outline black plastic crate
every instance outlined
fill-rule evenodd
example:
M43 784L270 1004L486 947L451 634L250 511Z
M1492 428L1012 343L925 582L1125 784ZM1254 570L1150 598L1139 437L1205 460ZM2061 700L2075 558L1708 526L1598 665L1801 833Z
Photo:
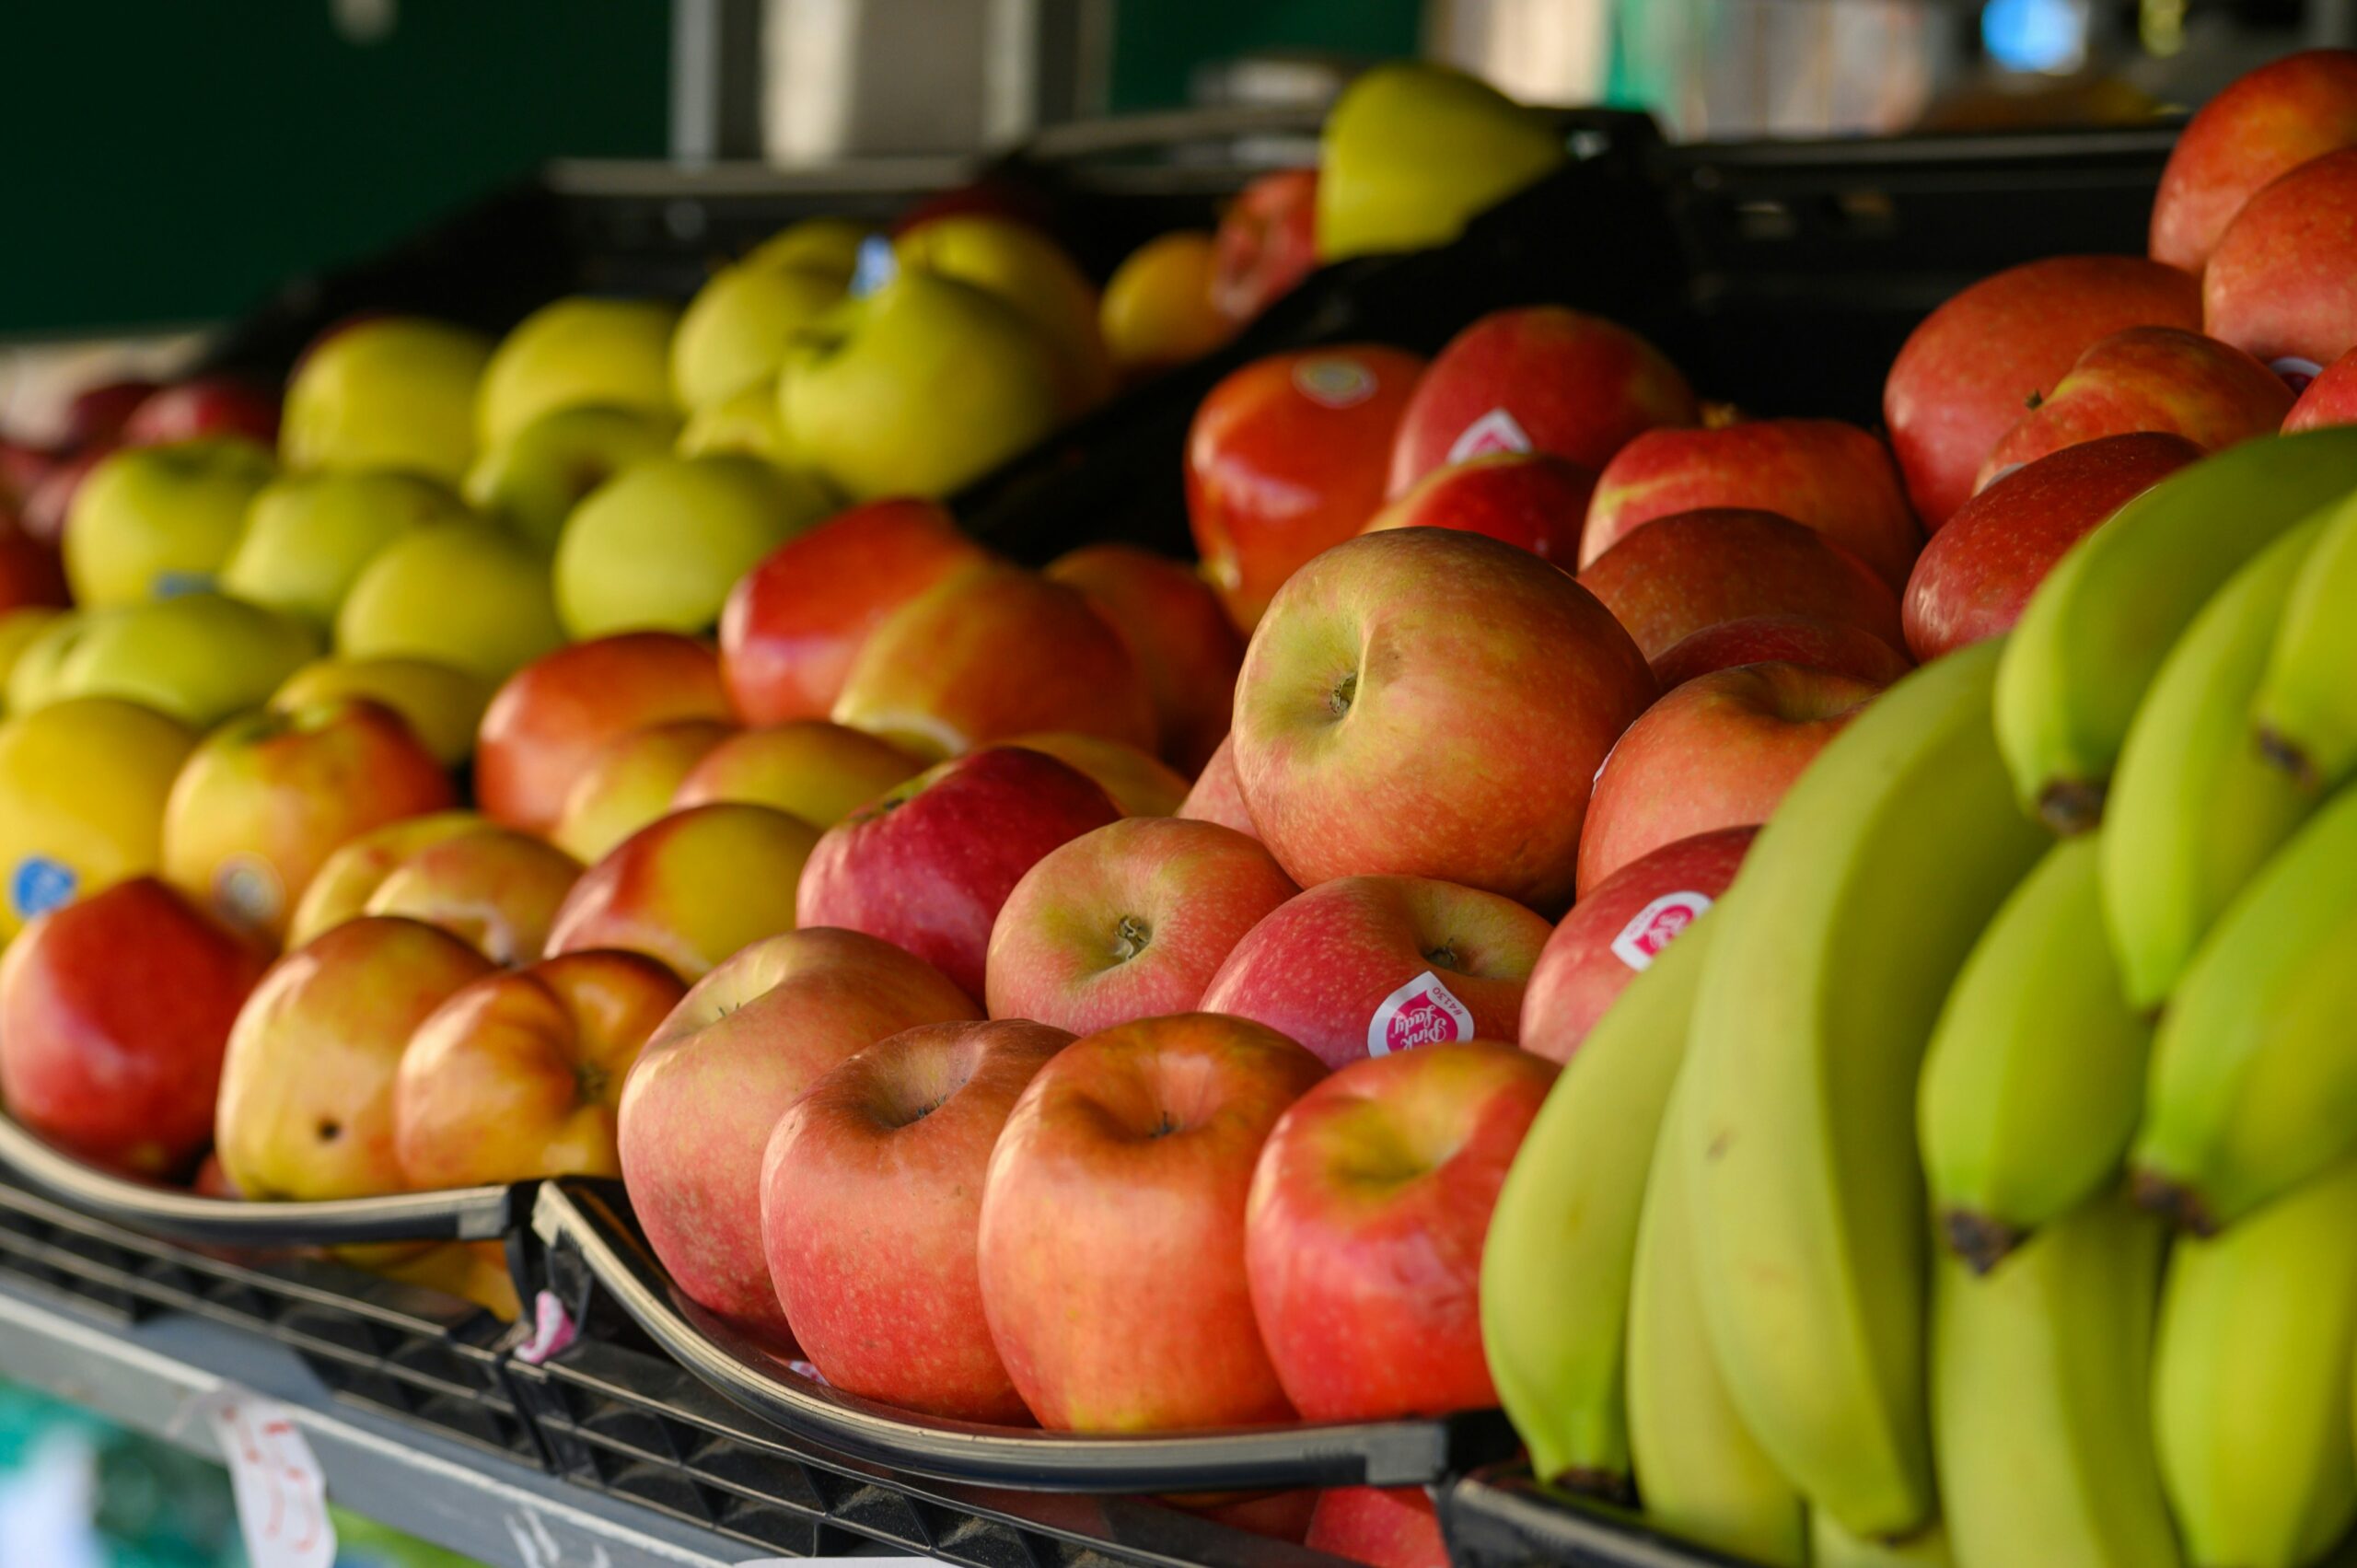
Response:
M1528 1568L1534 1564L1555 1564L1564 1568L1752 1568L1740 1560L1701 1550L1647 1529L1632 1516L1581 1501L1535 1481L1526 1465L1480 1470L1441 1490L1437 1500L1441 1527L1455 1568Z

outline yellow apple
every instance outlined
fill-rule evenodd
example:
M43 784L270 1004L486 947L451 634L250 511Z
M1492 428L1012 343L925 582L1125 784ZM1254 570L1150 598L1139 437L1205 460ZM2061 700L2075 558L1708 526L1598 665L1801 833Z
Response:
M469 521L412 529L380 551L355 582L336 619L336 651L347 659L401 656L435 660L495 682L563 643L545 563L528 543L492 525Z
M63 543L65 574L75 603L86 609L110 609L209 588L238 540L250 501L271 481L275 466L267 451L242 437L208 437L156 446L122 447L99 461L75 491Z
M289 949L306 945L330 928L365 913L367 902L389 876L414 854L450 839L493 830L493 825L474 811L452 810L395 819L349 840L332 853L314 875L296 904L284 939Z
M752 804L721 803L673 812L630 836L582 876L555 918L546 952L549 956L601 947L623 948L656 958L691 983L740 948L764 936L794 929L796 895L804 865L818 841L818 830L785 813Z
M713 720L691 718L653 725L624 733L601 747L568 793L551 841L584 863L595 862L633 833L668 812L673 796L697 762L735 731L733 726Z
M272 696L268 705L273 711L286 712L318 703L355 696L372 699L398 713L441 766L453 769L471 756L477 726L493 692L491 683L475 674L424 658L389 656L370 658L331 657L316 660L295 671Z
M636 462L670 451L679 424L668 411L575 404L544 413L480 457L465 479L464 494L471 506L546 551L552 551L566 517L582 498L617 472Z
M322 628L329 627L354 581L377 552L400 534L423 524L465 520L469 514L459 499L440 483L413 474L385 470L288 475L273 481L253 497L239 538L220 574L220 587L235 597L288 613Z
M141 702L202 730L234 714L261 705L288 675L319 653L318 638L305 624L274 611L214 593L195 593L84 617L75 628L54 672L52 693L58 697L109 695Z
M797 720L736 733L704 753L681 782L670 803L674 810L723 800L770 806L821 829L832 826L853 810L923 771L923 762L877 737L825 720Z
M780 417L775 374L749 382L733 394L693 413L681 432L675 450L684 458L731 452L757 458L784 468L791 466L790 453Z
M534 312L509 333L493 352L478 390L475 435L485 450L503 444L540 415L569 405L596 404L671 414L668 350L677 313L669 305L653 301L575 296L558 300Z
M819 217L800 221L762 242L742 260L746 265L814 272L832 278L840 287L847 287L858 265L860 248L875 232L867 226L844 218Z
M447 835L414 848L388 873L365 901L364 912L371 915L401 915L437 926L469 943L495 963L509 965L530 962L545 946L553 918L583 870L580 863L553 845L520 831L485 824L474 830Z
M1041 334L1056 356L1062 411L1070 415L1100 402L1113 389L1113 374L1102 334L1097 290L1060 246L1028 225L989 214L960 213L930 219L900 235L893 249L900 268L952 278L984 290L1010 305Z
M1317 199L1317 240L1321 262L1364 254L1426 249L1454 240L1469 218L1565 161L1566 139L1545 114L1515 103L1472 75L1429 64L1398 63L1375 67L1357 77L1335 103L1323 127Z
M794 334L843 297L844 281L828 273L769 264L741 263L717 271L700 289L681 317L671 343L672 391L681 408L698 412L722 401L750 384L774 377Z
M121 879L153 872L158 865L161 821L172 781L197 740L193 731L152 709L108 697L62 701L0 724L0 938L12 938L31 917Z
M10 688L17 668L32 647L73 617L73 612L48 607L28 606L0 613L0 691Z
M453 484L461 479L473 457L476 389L491 352L487 340L470 330L425 318L395 316L366 319L340 328L310 347L297 366L287 389L280 440L282 459L294 470L388 469L417 472Z
M33 712L64 696L62 687L64 664L87 627L99 617L70 610L58 614L33 630L9 667L6 708L11 715Z

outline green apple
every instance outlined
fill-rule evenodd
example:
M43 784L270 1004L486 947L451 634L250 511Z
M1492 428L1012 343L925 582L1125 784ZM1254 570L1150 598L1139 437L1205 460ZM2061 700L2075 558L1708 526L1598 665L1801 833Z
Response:
M471 521L417 528L389 543L364 569L337 614L336 651L343 659L408 657L437 661L496 682L564 642L551 593L547 563L530 544L492 524Z
M857 502L890 495L944 496L1048 435L1057 424L1061 382L1057 359L1046 342L1017 311L983 289L923 271L906 271L868 296L846 300L798 337L781 375L780 412L794 461Z
M540 415L480 458L466 478L464 494L470 505L545 551L552 551L565 519L581 499L626 466L669 452L679 429L669 412L587 404L565 406Z
M341 328L311 346L297 366L287 389L280 439L281 456L296 470L391 469L416 472L454 484L464 474L475 450L473 413L479 381L491 352L488 340L469 329L421 317L392 316L366 319Z
M1337 100L1323 128L1317 200L1317 241L1321 262L1364 254L1420 250L1454 240L1469 218L1541 177L1567 158L1565 139L1548 116L1508 99L1475 77L1435 64L1399 63L1375 67L1357 77Z
M75 612L50 607L28 606L0 613L0 691L5 691L13 680L16 669L23 663L27 654L63 623L72 621Z
M215 593L195 593L86 616L57 663L52 694L55 700L107 695L139 702L202 731L241 711L260 706L290 673L320 652L317 637L306 625L291 617Z
M598 404L672 414L668 355L677 313L669 305L653 301L575 296L557 300L528 316L497 346L482 378L476 404L476 436L485 450L505 443L538 417L555 409L578 404Z
M680 435L675 450L685 458L732 452L759 458L782 467L791 467L785 435L779 417L779 401L774 374L747 384L733 395L693 412Z
M862 245L875 233L868 226L844 218L819 217L800 221L762 242L742 259L745 265L817 273L835 280L839 290L847 288L856 270Z
M704 284L682 315L671 343L671 384L680 406L693 412L710 408L751 384L773 378L793 336L843 297L843 284L831 273L794 267L742 263L722 269Z
M894 243L894 257L900 270L925 272L968 283L996 296L1020 313L1047 342L1058 363L1063 412L1076 413L1100 401L1113 390L1114 374L1101 332L1099 296L1095 285L1059 245L1028 224L987 213L955 213L929 220L903 233Z
M344 597L368 562L391 540L422 524L466 520L466 507L442 483L415 474L387 470L287 475L271 482L253 498L241 536L220 575L220 587L233 596L288 613L325 629L332 623Z
M713 626L734 583L774 548L820 520L831 511L831 502L817 486L759 459L734 454L651 459L622 473L583 502L566 524L555 558L555 591L564 628L575 640L649 628L693 633Z
M11 715L32 713L58 700L64 663L89 624L101 615L120 612L90 612L68 610L36 630L13 661L8 671L6 708Z
M63 548L65 572L75 603L90 610L117 607L211 587L240 533L250 500L272 479L275 467L268 451L240 437L208 437L156 446L122 447L97 463L74 495Z

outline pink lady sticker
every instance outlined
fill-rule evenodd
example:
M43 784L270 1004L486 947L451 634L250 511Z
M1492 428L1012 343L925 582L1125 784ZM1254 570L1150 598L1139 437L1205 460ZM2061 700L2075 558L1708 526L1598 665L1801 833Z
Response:
M1298 390L1311 401L1330 410L1344 410L1364 403L1375 395L1378 385L1375 374L1360 362L1348 357L1321 355L1301 360L1293 370L1293 380Z
M2287 355L2270 361L2269 366L2295 394L2304 390L2321 373L2323 366L2312 360L2297 356Z
M1502 407L1492 409L1468 425L1450 447L1446 457L1449 464L1461 463L1479 457L1504 453L1527 453L1534 445L1527 434L1508 411Z
M1636 913L1611 942L1610 948L1631 970L1644 970L1668 944L1711 907L1713 901L1709 895L1693 891L1676 891L1655 898Z
M1377 1057L1426 1045L1473 1039L1477 1029L1469 1009L1428 970L1393 992L1376 1007L1367 1029L1367 1054Z

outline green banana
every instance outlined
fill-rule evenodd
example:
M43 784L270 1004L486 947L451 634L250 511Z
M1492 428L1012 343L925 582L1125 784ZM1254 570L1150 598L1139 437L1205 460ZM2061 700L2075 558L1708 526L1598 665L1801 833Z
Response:
M2140 1010L2154 1010L2166 1001L2200 943L2227 902L2312 810L2316 798L2262 757L2249 737L2249 708L2286 602L2333 509L2328 507L2279 538L2231 576L2196 617L2164 662L2129 727L2106 810L2102 868L2104 912L2128 1001Z
M1939 1521L1933 1522L1898 1542L1859 1539L1848 1533L1826 1513L1813 1513L1810 1521L1811 1562L1814 1568L1956 1568L1947 1530Z
M1934 1271L1932 1336L1933 1405L1938 1479L1954 1554L1962 1568L2170 1568L2180 1562L2149 1434L2153 1329L2165 1236L2162 1225L2115 1191L2100 1194L2048 1225L1995 1276L1979 1277L1960 1259L1943 1259Z
M2175 1249L2163 1294L2154 1374L2154 1433L2164 1485L2193 1568L2295 1568L2322 1555L2357 1516L2357 1463L2351 1453L2351 1320L2357 1320L2357 1160L2313 1179L2213 1239L2183 1238Z
M1627 1400L1631 1446L1646 1520L1670 1535L1771 1568L1804 1568L1807 1558L1806 1509L1799 1494L1761 1450L1735 1411L1707 1341L1692 1260L1692 1226L1685 1165L1676 1141L1685 1091L1674 1091L1645 1190L1629 1306Z
M1989 643L1945 656L1894 685L1838 736L1792 788L1752 847L1731 900L1714 912L1713 951L1696 1002L1689 1063L1697 1085L1684 1139L1696 1214L1697 1261L1712 1342L1737 1408L1763 1447L1811 1502L1860 1539L1904 1539L1933 1516L1923 1361L1925 1202L1913 1129L1917 1074L1938 1009L1976 936L2049 839L2017 811L1990 726L1990 697L2002 645Z
M2305 788L2313 792L2339 784L2357 771L2357 684L2349 678L2357 668L2357 501L2340 507L2304 567L2283 610L2250 715L2262 753Z
M2131 1156L2140 1199L2197 1231L2215 1230L2357 1149L2357 790L2336 796L2283 845L2229 906L2187 970L2155 1036L2142 1121Z
M2336 427L2246 441L2178 472L2134 498L2072 549L2041 584L2012 633L1995 699L1999 738L2022 801L2064 833L2084 830L2100 819L2104 794L2132 715L2167 651L2217 585L2257 552L2318 507L2357 489L2357 428Z
M1591 1031L1541 1107L1499 1192L1483 1247L1480 1297L1484 1352L1504 1406L1542 1479L1596 1496L1630 1497L1624 1380L1628 1293L1644 1186L1665 1106L1684 1058L1691 1007L1719 914L1715 908L1677 938L1624 992Z
M2058 842L2003 904L1973 948L1946 999L1927 1051L1918 1097L1918 1129L1933 1208L1949 1249L1983 1272L2038 1225L2075 1207L2116 1177L2134 1133L2143 1093L2152 1029L2124 1001L2101 923L2097 876L2098 846L2115 829L2108 825L2098 834Z

